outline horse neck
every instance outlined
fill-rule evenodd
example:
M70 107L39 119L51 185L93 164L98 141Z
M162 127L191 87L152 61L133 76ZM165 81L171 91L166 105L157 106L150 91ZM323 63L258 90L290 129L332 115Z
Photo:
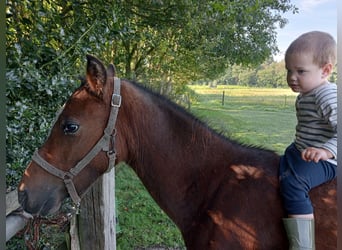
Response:
M194 216L200 214L202 209L206 209L207 204L205 203L217 188L221 180L228 175L230 165L239 163L237 159L250 161L248 156L241 157L233 144L211 131L203 124L166 101L157 99L152 94L143 93L135 88L130 84L125 84L122 91L123 99L123 105L120 110L118 122L118 134L120 142L118 154L125 157L120 159L127 162L134 170L157 203L183 231L192 226L195 220ZM236 158L230 159L232 154Z

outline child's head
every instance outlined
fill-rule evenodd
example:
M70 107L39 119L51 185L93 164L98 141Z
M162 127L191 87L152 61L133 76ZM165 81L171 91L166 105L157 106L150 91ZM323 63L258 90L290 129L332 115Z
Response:
M285 62L289 55L294 54L311 54L313 58L313 63L319 66L321 69L325 64L330 63L334 66L336 62L336 43L333 37L329 34L324 32L318 31L313 31L311 32L305 33L300 36L292 42L286 51L285 56Z
M286 52L285 57L285 66L287 70L287 81L290 88L295 92L306 93L327 82L327 80L332 71L333 67L336 62L336 42L332 36L325 32L313 31L314 32L309 32L302 35L292 42Z

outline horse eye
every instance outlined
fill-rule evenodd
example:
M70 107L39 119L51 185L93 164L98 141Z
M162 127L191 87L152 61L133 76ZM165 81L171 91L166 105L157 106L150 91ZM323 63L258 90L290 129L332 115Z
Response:
M79 128L79 125L78 124L68 123L64 125L63 130L64 134L72 134L76 133Z

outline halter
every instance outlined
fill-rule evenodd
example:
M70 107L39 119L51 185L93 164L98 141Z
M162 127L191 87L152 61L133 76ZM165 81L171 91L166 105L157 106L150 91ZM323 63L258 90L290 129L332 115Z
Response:
M39 155L38 150L36 150L32 157L32 161L36 162L38 165L51 174L63 180L70 196L74 203L79 206L81 199L76 190L75 186L73 182L73 178L79 174L89 163L101 150L107 152L108 159L109 159L107 171L110 171L115 164L116 154L114 147L115 139L115 125L117 117L118 112L121 105L120 84L120 79L114 76L114 88L111 101L111 109L109 119L103 135L98 141L94 147L89 151L85 157L78 162L75 166L68 171L63 171L57 168L45 160ZM57 121L58 115L56 119Z

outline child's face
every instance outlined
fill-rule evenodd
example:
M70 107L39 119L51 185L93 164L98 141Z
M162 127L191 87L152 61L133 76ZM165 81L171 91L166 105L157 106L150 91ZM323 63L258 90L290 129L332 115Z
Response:
M306 93L314 89L322 84L326 82L327 75L324 72L324 68L325 67L321 68L317 65L313 63L313 58L312 54L308 53L293 53L295 54L290 54L286 56L285 62L285 66L287 70L287 82L290 88L295 92L302 93Z

